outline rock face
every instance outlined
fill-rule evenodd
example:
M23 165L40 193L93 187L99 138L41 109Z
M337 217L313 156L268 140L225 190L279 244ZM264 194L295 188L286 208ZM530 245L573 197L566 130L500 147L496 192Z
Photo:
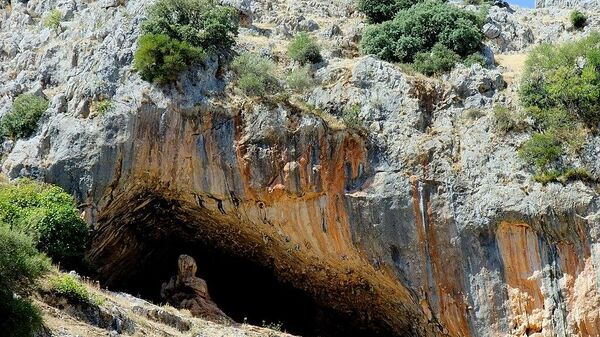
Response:
M536 0L535 5L536 8L554 7L561 8L579 8L592 9L596 9L600 8L600 3L596 0Z
M222 66L215 59L182 75L176 86L157 87L142 81L130 66L146 2L97 2L33 0L26 3L16 2L0 12L0 115L9 110L13 99L22 92L38 92L52 101L35 135L4 147L2 171L11 177L31 176L61 185L75 195L87 220L94 226L94 243L89 255L107 286L136 288L157 260L191 251L200 244L263 264L283 283L289 284L337 315L344 324L367 327L367 336L597 336L599 329L600 208L597 188L580 182L544 186L533 181L531 169L518 158L515 150L530 136L527 132L498 133L493 112L495 104L517 110L516 87L504 78L503 68L459 67L441 80L407 75L397 67L368 56L355 58L363 24L349 0L313 1L230 1L249 19L238 40L238 48L286 60L281 48L297 31L310 31L320 39L327 61L315 71L321 84L303 97L249 99L234 93ZM536 43L563 41L587 34L598 25L598 17L591 11L588 29L573 33L565 22L569 11L491 9L486 21L487 51L523 53ZM44 28L39 18L54 7L65 15L59 33ZM600 177L597 146L589 144L584 162L596 178ZM359 130L345 128L339 117L349 110L358 111ZM95 107L100 100L110 100L113 108L101 115Z
M178 274L162 285L161 290L161 297L168 303L180 309L188 309L193 315L219 322L231 322L231 319L225 315L211 299L208 290L206 282L202 279L196 276L197 266L194 258L187 255L181 255L178 260Z

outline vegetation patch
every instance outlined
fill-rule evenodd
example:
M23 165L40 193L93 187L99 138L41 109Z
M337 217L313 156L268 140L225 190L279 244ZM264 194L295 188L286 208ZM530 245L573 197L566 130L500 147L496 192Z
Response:
M63 16L61 12L57 9L54 9L47 14L43 22L44 27L57 31L61 30L60 29L60 23L62 20Z
M39 277L49 270L50 266L49 259L37 251L34 246L34 242L25 234L10 228L7 224L0 223L0 330L3 336L14 337L32 336L42 325L41 313L31 302L28 297Z
M286 79L287 84L293 91L297 92L302 93L311 88L316 84L312 76L310 66L307 65L302 67L298 67L290 71Z
M268 59L253 53L243 53L235 58L232 63L231 67L236 76L237 81L237 85L247 96L262 96L270 94L275 94L280 88L279 81L275 75L275 70L276 66L274 62Z
M0 122L0 131L2 135L13 139L29 137L35 132L39 120L48 107L48 102L45 98L32 94L21 94L16 98L10 111L4 116Z
M586 15L580 11L576 10L575 10L571 12L570 17L571 24L572 24L574 28L579 29L583 29L586 25L588 19Z
M312 64L322 62L322 57L320 51L320 47L315 40L306 33L303 32L299 34L292 40L288 46L288 53L291 58L296 61L303 65L305 64L312 63Z
M407 9L422 0L359 0L357 4L358 10L364 13L370 23L379 23L390 20L401 10Z
M21 179L14 183L0 185L0 222L5 224L11 228L30 235L38 250L46 253L56 262L70 268L82 265L84 253L88 242L88 226L80 217L73 198L59 187L55 186L37 183L31 180Z
M364 54L373 54L386 61L394 62L411 63L415 62L418 68L428 74L433 74L447 71L451 64L455 64L461 59L466 58L480 50L483 34L481 29L483 22L480 17L474 13L461 9L440 0L429 0L415 4L409 8L401 10L396 14L392 20L368 26L361 41L361 48Z
M595 132L600 121L600 48L600 34L595 33L579 41L556 46L547 44L541 45L533 50L526 61L520 91L521 101L534 121L537 132L522 147L519 152L522 158L536 167L538 181L552 181L560 178L569 180L580 179L588 180L589 174L582 174L581 169L573 169L562 164L569 156L576 155L583 146L589 132Z
M62 274L53 277L50 281L51 291L55 294L65 298L74 303L93 303L92 297L83 283L76 277L72 275L68 274Z
M179 74L193 64L203 62L206 55L227 56L235 43L235 39L238 33L239 20L237 12L231 7L219 5L215 0L159 0L148 9L148 17L142 26L143 34L134 57L134 68L139 71L143 79L160 84L164 84L175 80Z

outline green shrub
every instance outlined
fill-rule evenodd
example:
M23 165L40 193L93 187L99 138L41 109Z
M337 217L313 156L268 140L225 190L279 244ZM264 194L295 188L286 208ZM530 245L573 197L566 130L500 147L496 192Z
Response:
M463 64L469 67L475 64L478 64L485 68L486 64L486 60L484 56L479 53L475 53L468 56L463 60Z
M287 83L290 88L295 91L299 92L303 92L309 89L314 86L315 82L311 74L310 66L307 65L303 67L299 67L292 70L287 77Z
M356 7L367 16L369 22L374 23L380 23L392 19L398 11L409 8L421 0L359 0Z
M206 53L215 54L220 56L229 54L238 33L239 18L236 11L230 7L219 5L213 0L159 0L148 9L148 17L142 25L143 35L140 39L134 58L134 68L139 71L143 79L162 85L175 80L179 74L193 64L204 61Z
M578 29L582 29L586 24L588 18L585 14L577 10L575 10L571 12L570 16L570 20L573 26L574 27Z
M562 109L594 129L600 121L600 72L600 34L594 33L588 37L578 41L556 46L547 44L540 45L531 52L526 61L521 84L520 94L521 102L527 107L533 107L545 111L556 109Z
M458 8L439 0L428 0L401 11L397 14L393 20L367 27L361 42L361 48L364 54L373 54L387 61L408 63L412 62L418 53L430 51L435 45L439 43L462 57L473 54L479 50L483 36L481 29L482 22L478 15Z
M350 128L357 129L361 128L362 126L362 121L361 121L359 116L361 109L362 108L358 105L354 105L349 108L347 108L343 110L342 119L345 125Z
M59 262L67 267L78 266L82 263L83 256L88 242L88 226L80 217L72 197L56 186L40 184L30 180L23 179L11 184L0 185L0 221L5 223L12 228L22 231L31 235L38 249L48 254L55 262Z
M62 275L53 277L50 282L51 284L51 291L60 296L64 297L73 302L80 303L89 303L93 302L90 294L84 284L79 280L75 276L67 274L62 274Z
M322 61L322 57L320 53L320 48L313 38L312 38L306 33L300 33L291 41L288 47L288 53L290 57L294 60L299 62L303 65L309 63L317 63Z
M547 171L543 171L534 175L534 180L543 184L547 184L551 182L558 182L564 184L568 182L577 180L584 181L596 181L585 168L569 168L565 170L554 169Z
M166 35L173 39L187 43L194 47L200 48L210 53L227 53L235 43L235 39L238 33L239 19L236 10L231 7L219 5L215 0L159 0L149 8L147 20L142 25L143 32L158 35Z
M439 75L449 71L453 68L456 63L460 60L460 56L448 48L441 44L436 44L430 51L417 53L414 59L413 68L417 71L429 76L432 75Z
M238 87L247 95L252 96L261 96L276 93L280 88L279 82L275 75L275 64L270 60L252 53L244 53L234 58L231 67L236 75Z
M114 106L112 101L108 99L103 99L96 102L95 107L96 110L99 115L102 115L112 110Z
M27 298L37 279L51 267L47 258L37 252L31 239L24 234L9 229L7 225L0 224L0 330L3 336L15 337L32 336L35 331L41 327L42 321L40 312Z
M63 17L61 12L59 10L55 9L51 11L46 15L46 16L43 23L45 27L57 31L60 29L60 23Z
M10 111L4 116L0 122L0 128L2 135L12 138L19 138L28 137L35 132L39 120L48 107L48 102L45 98L31 94L21 94L16 98Z
M166 84L176 79L180 73L188 68L191 64L202 61L205 57L203 51L199 48L192 47L189 43L180 41L161 34L145 34L140 39L138 48L135 53L133 67L139 71L142 79L161 85Z
M535 165L541 170L547 170L552 166L556 166L558 161L563 153L563 151L560 140L552 133L534 133L531 139L526 142L519 150L520 157L527 162Z

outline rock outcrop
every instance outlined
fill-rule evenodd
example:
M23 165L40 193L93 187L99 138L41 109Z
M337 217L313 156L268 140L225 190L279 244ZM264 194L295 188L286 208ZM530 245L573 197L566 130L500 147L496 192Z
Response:
M533 181L531 169L518 158L516 149L530 137L528 131L498 132L493 112L496 104L517 111L516 81L509 81L504 68L459 67L441 80L406 74L396 66L368 56L355 57L364 22L348 0L314 1L233 1L248 19L238 39L238 50L252 50L285 61L281 46L297 31L310 31L320 39L327 60L315 70L320 85L305 96L292 98L249 99L236 94L217 59L183 74L176 85L157 87L141 80L130 65L146 3L142 1L106 2L31 0L0 11L0 115L8 110L17 94L30 91L46 95L52 103L34 137L3 145L2 171L11 177L31 176L61 185L75 195L87 220L94 226L94 243L89 255L106 285L134 290L149 273L159 260L175 256L201 245L253 261L271 270L279 281L301 291L340 323L366 327L367 335L424 336L597 336L599 325L600 204L597 186L578 182L542 185ZM569 10L492 9L486 19L487 53L524 53L536 43L563 41L588 34L598 26L598 16L591 11L587 30L574 33L566 22ZM596 179L600 177L598 138L592 137L581 161ZM43 27L39 17L54 7L65 15L59 33ZM349 108L357 111L361 129L346 128L340 118ZM101 115L95 107L99 100L110 100L113 108Z

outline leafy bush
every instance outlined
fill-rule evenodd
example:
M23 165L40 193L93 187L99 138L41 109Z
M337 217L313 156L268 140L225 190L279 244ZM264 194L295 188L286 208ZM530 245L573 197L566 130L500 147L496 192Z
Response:
M529 163L534 164L539 168L544 170L549 168L559 160L563 152L560 140L552 133L534 133L531 139L524 144L519 151L519 154L522 159Z
M521 113L516 113L512 111L508 108L500 105L496 105L493 110L496 123L496 129L504 133L512 131L522 131L526 128L525 115Z
M463 60L463 64L464 64L468 67L473 66L471 65L477 64L481 65L483 68L486 64L486 60L484 56L479 53L475 53L468 56Z
M571 12L570 16L570 20L573 26L574 27L578 29L582 29L586 24L588 18L585 14L577 10L575 10Z
M439 0L428 0L401 11L397 14L393 20L367 27L361 42L361 48L364 54L373 54L387 61L411 63L419 52L428 52L438 43L444 46L460 56L465 57L478 51L480 47L483 36L481 29L482 22L476 14L463 10Z
M41 326L42 322L40 311L26 298L38 278L50 268L50 264L47 258L37 252L31 239L23 234L9 229L8 226L0 223L0 330L4 336L15 337L31 336ZM20 295L17 297L13 294Z
M280 88L278 80L275 75L275 64L270 60L253 53L243 53L235 58L231 65L232 69L236 75L238 87L246 94L250 96L262 96L268 94L273 94Z
M379 23L390 20L395 16L398 11L409 8L421 0L358 0L357 9L365 14L371 23Z
M112 101L108 99L104 99L97 101L95 105L95 108L98 114L102 115L112 110L114 106Z
M562 109L594 129L600 121L600 72L600 34L594 33L588 37L578 41L556 46L547 44L540 45L531 52L526 62L521 84L520 94L521 102L527 107L534 107L542 111L548 111L554 109ZM543 112L539 117L544 118Z
M213 0L158 0L148 11L148 17L142 26L144 34L140 39L138 47L134 56L134 68L139 71L143 79L160 84L165 84L176 79L179 74L193 64L204 61L206 53L221 55L228 54L235 41L238 31L239 19L235 10L230 7L219 5Z
M202 61L204 58L204 53L200 48L196 48L185 42L180 41L161 34L146 34L140 39L138 48L134 56L134 60L133 67L139 71L142 78L147 81L156 83L160 85L166 84L176 79L181 72L185 70L193 63Z
M43 23L45 27L57 31L60 29L60 23L63 17L61 12L59 10L55 9L51 11L50 11L45 18Z
M65 274L61 274L63 275L53 277L51 280L51 290L55 293L66 298L71 301L79 303L88 303L92 302L92 298L90 294L84 284L73 275Z
M308 65L303 67L299 67L292 70L287 77L287 83L290 88L295 91L299 92L303 92L314 86L314 80L312 77L310 68Z
M5 223L12 228L17 229L31 235L38 249L46 253L56 262L60 262L69 267L81 264L87 244L89 234L87 225L80 217L72 197L56 186L41 184L28 180L23 179L12 184L0 185L0 221Z
M443 45L438 43L430 51L417 53L414 60L413 65L415 70L429 76L432 75L439 75L449 71L453 68L456 63L460 60L460 56Z
M45 98L31 94L21 94L14 101L11 111L4 116L0 122L0 128L2 135L12 138L17 138L28 137L36 130L38 121L48 107L48 102Z
M238 33L239 20L236 10L231 7L219 5L215 0L159 0L149 8L147 20L142 24L142 30L146 33L158 35L166 35L173 39L187 43L194 47L200 48L210 53L228 53L230 49L235 43L235 39Z
M306 33L300 33L291 41L288 47L288 53L290 57L294 60L299 62L303 65L307 63L317 63L322 61L322 57L320 53L320 48L316 42Z

